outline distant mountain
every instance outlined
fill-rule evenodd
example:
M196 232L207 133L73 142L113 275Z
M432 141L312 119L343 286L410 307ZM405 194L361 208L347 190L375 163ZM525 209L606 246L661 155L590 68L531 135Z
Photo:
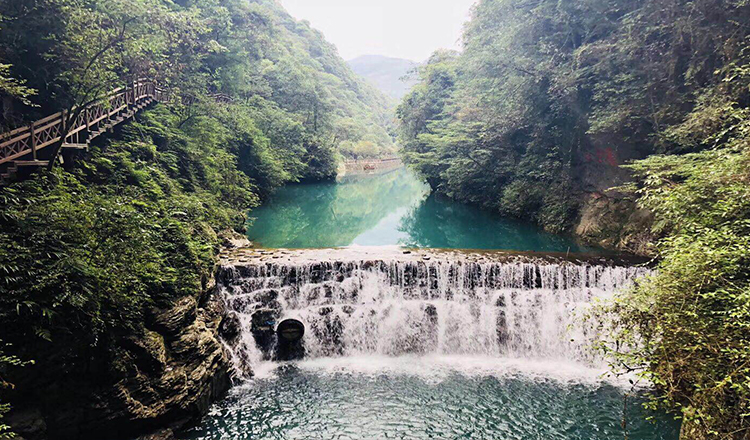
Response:
M365 78L383 92L399 101L407 93L416 82L415 80L402 81L403 77L419 64L409 60L375 55L365 55L349 61L348 63L354 72Z

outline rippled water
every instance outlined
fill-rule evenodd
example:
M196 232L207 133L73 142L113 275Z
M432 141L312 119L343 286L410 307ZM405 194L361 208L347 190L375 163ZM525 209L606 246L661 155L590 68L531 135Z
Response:
M617 440L674 440L678 438L678 426L667 415L659 414L654 422L645 421L648 414L641 408L642 398L627 396L622 388L598 379L597 373L575 365L492 359L432 359L408 358L356 358L322 359L284 365L232 391L229 398L215 407L201 426L182 434L180 438L185 440L252 439L462 439ZM623 409L626 409L626 424L623 430Z
M594 334L577 324L576 315L594 298L604 298L644 271L639 269L529 262L476 263L439 262L436 257L419 262L314 264L307 260L297 265L278 257L253 268L230 268L224 273L222 289L229 309L238 316L242 329L240 336L225 342L241 378L249 366L257 375L231 391L198 426L179 434L181 440L328 439L649 440L677 440L680 426L668 414L647 412L642 407L647 391L633 388L627 381L604 376L607 363L588 352ZM429 189L405 169L377 176L358 177L341 182L285 187L270 204L252 212L249 238L264 247L301 248L397 245L426 248L502 249L528 251L591 252L567 238L546 234L534 227L429 194ZM257 348L250 327L254 312L273 309L277 319L298 318L308 329L304 339L307 359L293 363L274 363Z

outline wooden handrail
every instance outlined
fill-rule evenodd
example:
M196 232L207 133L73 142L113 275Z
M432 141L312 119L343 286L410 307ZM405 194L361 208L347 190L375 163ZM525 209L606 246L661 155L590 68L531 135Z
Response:
M101 122L115 116L124 110L138 107L145 101L150 99L158 101L166 100L167 96L166 90L159 87L153 80L138 79L124 87L120 87L110 92L102 98L87 105L79 111L80 107L74 107L71 113L79 115L72 121L73 127L66 127L65 112L59 112L36 121L24 127L20 127L0 135L0 165L31 154L36 161L37 151L60 142L65 142L74 135L80 137L81 132L91 133L92 129Z
M344 164L375 164L401 161L401 158L397 157L390 157L386 158L362 159L348 159L344 160Z

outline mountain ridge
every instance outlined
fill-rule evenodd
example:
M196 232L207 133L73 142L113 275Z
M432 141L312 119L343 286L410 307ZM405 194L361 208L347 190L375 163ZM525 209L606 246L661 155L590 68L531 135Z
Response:
M406 59L381 55L368 54L347 60L347 64L351 67L354 72L363 77L385 94L396 100L399 100L404 97L416 82L416 78L408 78L407 75L421 63Z

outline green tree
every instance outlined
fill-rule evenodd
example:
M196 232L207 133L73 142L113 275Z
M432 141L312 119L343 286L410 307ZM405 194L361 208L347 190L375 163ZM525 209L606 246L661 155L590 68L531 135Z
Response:
M22 367L29 364L31 362L23 362L14 355L10 355L5 353L6 344L0 339L0 397L3 391L13 387L13 385L4 379L4 373L10 368ZM11 431L11 427L2 423L2 417L10 411L10 405L5 403L0 400L0 439L3 440L13 439L17 436Z
M618 167L626 162L660 152L681 153L692 151L693 146L676 143L668 135L669 127L680 122L694 108L703 90L717 83L715 71L733 62L746 45L747 28L739 24L748 18L747 2L689 1L648 2L613 0L542 1L533 3L511 0L485 0L478 3L464 33L464 51L447 63L445 54L438 53L420 72L420 82L398 108L404 159L422 173L434 188L455 198L507 214L528 219L552 231L572 230L585 204L600 199L609 188L627 180L629 174Z
M198 297L209 282L223 236L227 231L244 232L246 214L283 184L335 177L341 144L347 142L373 149L366 154L392 151L390 102L354 74L322 35L303 22L294 21L274 0L179 0L0 0L0 61L4 88L33 105L17 109L13 124L27 123L65 108L71 120L77 108L142 75L169 88L172 99L139 113L135 119L91 144L88 152L60 167L0 189L0 332L21 358L38 360L36 366L22 370L24 388L12 394L30 405L58 406L57 398L33 387L51 374L62 383L105 388L122 379L121 354L133 350L127 339L143 337L149 312L186 296ZM91 364L101 368L91 383L75 381ZM47 424L65 424L65 416Z

